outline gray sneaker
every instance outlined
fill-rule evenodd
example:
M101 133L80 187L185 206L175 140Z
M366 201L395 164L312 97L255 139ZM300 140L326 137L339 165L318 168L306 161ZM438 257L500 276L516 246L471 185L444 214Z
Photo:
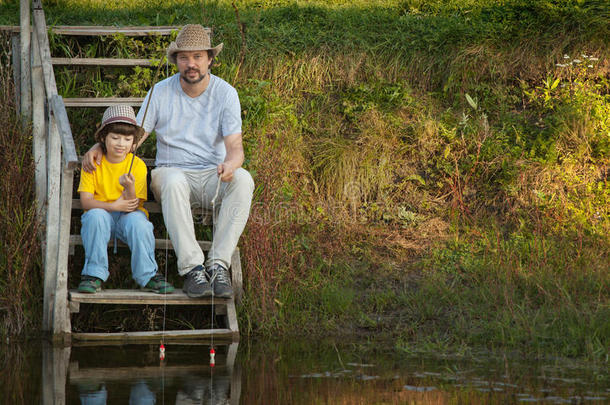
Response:
M207 269L208 276L213 288L213 293L215 297L224 298L229 298L233 297L233 290L231 284L231 280L229 271L219 264L214 264Z
M183 285L183 290L190 298L211 297L213 294L212 288L208 280L207 274L203 266L199 265L190 270L186 276L185 281Z

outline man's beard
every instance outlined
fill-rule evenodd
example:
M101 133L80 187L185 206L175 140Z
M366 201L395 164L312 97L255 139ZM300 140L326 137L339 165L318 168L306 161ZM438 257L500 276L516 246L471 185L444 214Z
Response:
M200 82L204 79L206 75L202 75L199 70L194 69L190 69L186 71L185 70L184 74L180 73L180 78L189 84L196 84ZM194 71L199 73L199 77L193 80L186 77L187 72L188 73L192 71Z

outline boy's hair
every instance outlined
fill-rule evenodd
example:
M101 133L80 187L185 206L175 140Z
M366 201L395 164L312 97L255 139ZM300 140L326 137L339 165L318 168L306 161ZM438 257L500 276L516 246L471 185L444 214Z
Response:
M143 133L140 128L134 125L122 122L116 122L105 125L100 131L95 134L95 139L101 146L104 154L108 153L107 152L105 144L105 140L107 136L110 132L122 135L133 136L133 144L136 145L139 141Z

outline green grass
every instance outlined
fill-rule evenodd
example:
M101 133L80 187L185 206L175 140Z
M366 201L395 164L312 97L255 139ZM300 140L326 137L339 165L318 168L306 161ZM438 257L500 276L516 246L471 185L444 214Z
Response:
M610 186L607 167L610 162L610 85L608 79L609 6L603 1L456 1L411 0L401 1L236 1L245 31L245 49L232 4L226 1L123 2L61 0L44 3L49 25L177 25L196 22L214 28L214 42L226 44L213 71L237 87L242 105L247 168L253 173L257 186L251 218L242 240L246 299L239 312L243 332L257 334L346 334L389 337L406 350L429 347L460 351L466 346L518 350L537 355L557 354L602 359L607 356L610 277ZM59 91L65 96L141 96L152 80L152 69L56 69ZM118 36L101 40L50 36L54 56L161 57L169 39L137 39ZM92 132L102 112L68 111L80 154L90 145ZM16 24L18 1L0 3L0 24ZM148 156L154 155L154 144L141 149Z

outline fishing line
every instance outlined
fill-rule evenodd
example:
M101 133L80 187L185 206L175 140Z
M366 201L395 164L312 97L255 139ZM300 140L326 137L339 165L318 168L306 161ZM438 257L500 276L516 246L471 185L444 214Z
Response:
M166 319L167 297L167 291L163 298L163 317L162 326L161 341L159 349L160 353L160 358L162 362L165 358L165 347L164 343L165 341ZM165 285L167 285L168 265L169 235L166 227L165 232L165 249L164 277ZM142 126L146 117L153 91L156 84L158 74L163 61L160 59L157 69L147 104L142 121ZM162 366L162 403L165 404L165 368ZM167 76L167 66L168 62L166 58L166 78Z
M210 403L214 403L213 398L213 369L215 365L214 333L214 294L213 292L211 302L211 327L212 331L211 336L210 359ZM209 255L210 259L214 260L214 243L216 223L217 218L216 211L216 200L218 196L221 183L221 179L220 174L217 173L217 182L214 196L211 201L212 209L212 244ZM210 286L212 283L213 279L211 279ZM212 261L212 267L214 264Z

